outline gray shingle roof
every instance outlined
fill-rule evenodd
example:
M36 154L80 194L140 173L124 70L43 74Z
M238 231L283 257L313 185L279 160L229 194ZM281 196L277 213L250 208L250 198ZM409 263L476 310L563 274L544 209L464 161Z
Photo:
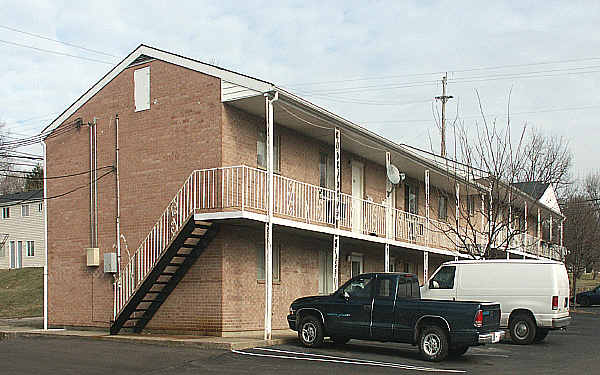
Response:
M513 186L534 198L535 200L539 200L550 185L549 183L544 183L536 181L531 181L529 182L520 182L512 184Z
M32 201L38 201L43 199L43 190L35 190L24 192L13 193L7 194L0 196L0 205L4 205L17 204L21 202Z

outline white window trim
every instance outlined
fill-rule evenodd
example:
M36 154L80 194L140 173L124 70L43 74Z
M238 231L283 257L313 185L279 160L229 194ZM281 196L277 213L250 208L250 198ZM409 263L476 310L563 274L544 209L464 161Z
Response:
M32 258L30 257L35 257L35 241L31 240L27 240L26 243L26 257ZM29 249L30 251L29 245L30 243L33 244L33 255L29 255Z
M352 253L352 254L348 256L348 261L350 264L350 268L351 278L352 278L358 275L352 275L352 262L359 262L359 267L360 267L358 276L359 275L364 273L364 259L363 254L359 253Z
M29 204L22 204L21 207L21 215L22 217L26 217L30 216L30 208Z
M134 70L134 100L135 112L138 112L150 109L150 91L150 66Z

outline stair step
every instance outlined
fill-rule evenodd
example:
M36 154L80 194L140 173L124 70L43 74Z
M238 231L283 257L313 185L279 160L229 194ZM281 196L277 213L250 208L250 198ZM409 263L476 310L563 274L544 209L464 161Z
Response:
M195 227L198 228L203 228L207 229L211 227L212 225L212 223L210 222L201 221L197 221L196 223L195 221Z
M159 299L154 299L152 300L141 300L140 303L153 303L161 300Z
M194 244L193 245L191 244L185 244L185 243L180 246L183 248L194 248L198 245Z
M190 233L189 238L193 238L200 239L204 238L204 235L191 234Z
M165 282L157 281L153 283L156 285L165 285L169 284L169 282Z
M131 317L126 320L141 320L144 318L133 317Z
M149 291L146 293L158 294L162 293L162 291Z
M148 311L148 309L135 309L134 312L137 312Z
M176 274L173 272L164 272L159 275L163 276L173 276Z
M175 267L179 267L184 263L169 263L168 266Z
M192 255L188 253L189 254L175 254L174 257L189 257Z

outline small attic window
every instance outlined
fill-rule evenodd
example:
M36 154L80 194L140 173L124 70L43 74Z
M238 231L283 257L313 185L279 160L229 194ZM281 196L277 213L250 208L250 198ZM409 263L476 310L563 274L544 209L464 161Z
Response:
M150 109L150 67L143 67L145 68L138 69L134 71L134 92L135 110L136 112Z

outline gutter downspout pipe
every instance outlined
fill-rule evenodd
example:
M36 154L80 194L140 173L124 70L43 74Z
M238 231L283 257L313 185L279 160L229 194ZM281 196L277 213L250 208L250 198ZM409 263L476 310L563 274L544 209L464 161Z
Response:
M119 168L119 116L117 113L115 117L116 150L115 159L116 157L115 164L116 186L116 226L117 254L117 275L120 275L121 261L120 224L120 191Z
M48 235L47 194L47 179L46 181L47 173L47 147L45 141L42 141L43 151L43 198L44 222L44 292L44 330L48 330Z

